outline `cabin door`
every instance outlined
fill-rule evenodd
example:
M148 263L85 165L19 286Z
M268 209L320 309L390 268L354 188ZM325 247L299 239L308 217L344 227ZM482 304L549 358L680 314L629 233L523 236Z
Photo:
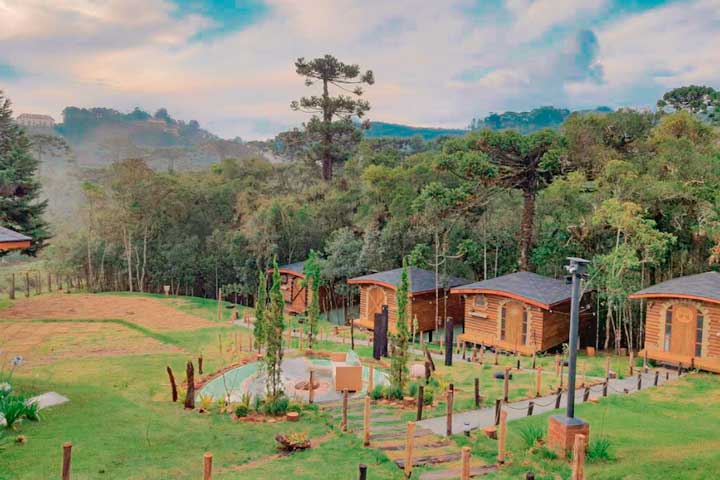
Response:
M382 288L376 287L371 287L368 292L368 305L367 318L372 322L374 319L376 314L382 313L382 309L383 305L386 305L386 297L385 293Z
M503 306L504 314L504 340L512 346L519 346L524 344L524 337L523 333L526 313L524 305L517 302L508 302Z
M676 304L672 306L672 322L670 328L670 352L681 355L688 356L694 356L695 352L697 328L697 319L698 313L696 308L687 304Z

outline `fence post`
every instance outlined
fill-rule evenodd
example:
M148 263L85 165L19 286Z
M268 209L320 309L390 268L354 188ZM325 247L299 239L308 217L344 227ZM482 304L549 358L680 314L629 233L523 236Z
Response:
M507 366L506 365L504 372L504 397L503 397L505 402L508 402L509 396L509 378L511 367Z
M446 424L446 436L452 436L452 420L453 402L454 390L450 387L447 392L447 401Z
M309 370L309 387L308 400L310 404L314 403L314 368L311 367ZM370 394L369 390L367 393Z
M502 400L501 398L497 398L495 404L495 426L499 425L500 421L500 414L501 410Z
M359 464L359 480L366 480L367 478L367 465L363 464Z
M494 356L494 365L498 365L498 351L499 350L495 349Z
M532 368L535 369L536 367L536 352L537 351L533 350L532 363Z
M364 440L363 445L367 448L370 444L370 395L366 394L364 402Z
M637 389L638 391L642 389L642 373L639 373L637 377Z
M541 395L542 372L542 369L539 367L537 368L536 369L536 397L540 397Z
M608 391L608 385L609 381L607 380L606 380L603 385L603 397L607 397Z
M13 272L11 275L11 284L9 296L11 300L14 300L15 298L15 275Z
M30 287L29 272L26 272L25 275L25 298L30 297Z
M560 382L560 386L561 390L563 388L564 376L564 362L561 362L560 365L560 379L559 377Z
M611 359L610 356L607 356L606 359L606 378L609 378L610 376L610 363Z
M202 354L198 356L198 372L201 376L203 373L203 358Z
M629 353L629 374L630 376L634 375L634 352L631 350Z
M370 365L369 368L368 387L368 393L372 392L374 388L374 365Z
M555 405L555 409L559 409L560 407L562 394L562 390L559 389L557 393L557 395Z
M71 464L71 455L72 445L70 442L66 442L63 446L63 453L62 476L62 480L70 480Z
M420 385L418 389L417 408L416 421L420 421L422 420L422 416L424 403L424 386Z
M589 387L585 387L583 398L583 402L587 402L589 399L590 393L590 389Z
M347 432L348 424L347 420L348 400L348 390L343 390L342 410L342 414L341 429L343 432Z
M187 385L186 396L184 404L184 407L188 409L194 409L195 405L194 373L194 367L192 362L188 360L186 367L186 375Z
M480 395L479 378L476 377L474 380L474 393L475 407L478 408L480 407Z
M533 415L534 405L534 401L530 401L528 405L527 416L531 416Z
M574 439L571 480L584 480L585 443L586 439L585 435L581 434L577 434Z
M556 354L555 359L555 364L556 376L560 376L560 358L559 354Z
M204 454L204 463L203 480L211 480L212 478L212 460L213 456L210 452Z
M655 372L654 381L654 386L656 386L658 385L659 377L659 371L657 371Z
M484 352L485 350L483 346L481 346L480 349L480 355L479 362L482 366L484 359Z
M412 473L413 463L414 431L415 423L410 421L407 424L406 440L405 457L404 471L406 478L410 478Z
M507 411L502 410L500 414L500 423L498 431L498 464L503 466L505 459L505 451L506 433Z
M470 460L471 456L470 447L464 446L461 451L462 464L461 475L461 480L470 480Z
M169 377L169 380L171 385L171 389L172 401L176 402L178 397L178 393L176 384L174 376L172 370L170 366L166 366L167 373Z
M647 347L644 352L644 353L643 363L644 373L648 373L648 358Z

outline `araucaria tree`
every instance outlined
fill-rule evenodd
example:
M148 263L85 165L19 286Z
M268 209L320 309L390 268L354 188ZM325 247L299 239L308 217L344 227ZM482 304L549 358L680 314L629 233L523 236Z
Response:
M322 84L322 94L305 97L291 103L292 110L313 114L311 120L306 124L304 132L294 132L303 137L302 143L311 159L315 161L320 160L322 167L322 178L327 181L331 179L333 174L333 164L341 162L347 159L361 139L361 131L353 122L352 117L362 118L370 108L369 102L360 98L363 93L361 84L373 85L375 76L370 69L362 73L358 64L345 64L330 54L308 61L301 57L295 62L296 72L305 78L305 86L311 86L317 82ZM349 93L346 95L330 96L330 85Z
M281 374L281 365L283 357L283 331L285 327L283 309L284 311L284 300L281 288L281 279L276 258L273 263L273 273L269 307L266 313L265 332L266 347L265 358L265 365L267 377L266 387L268 395L275 398L282 394L283 390Z
M407 382L409 370L408 369L408 357L409 337L408 316L407 312L409 285L407 261L403 260L403 268L401 276L401 281L397 291L397 312L396 333L391 335L391 382L393 387L398 389L403 390Z
M307 260L304 265L304 269L306 288L309 289L310 299L310 303L306 311L306 318L308 326L308 347L312 349L314 339L317 333L319 316L320 316L319 297L319 291L321 274L321 270L317 253L315 250L311 250Z
M47 205L47 201L38 201L40 190L40 185L36 178L38 162L31 154L31 143L22 128L17 125L13 119L10 100L4 97L0 90L0 225L5 226L29 236L33 239L30 247L24 252L32 255L36 254L43 246L44 241L50 237L46 222L42 220L42 215Z
M267 299L267 278L266 274L262 269L258 273L258 289L256 299L255 310L254 334L256 347L259 351L266 343L266 321Z

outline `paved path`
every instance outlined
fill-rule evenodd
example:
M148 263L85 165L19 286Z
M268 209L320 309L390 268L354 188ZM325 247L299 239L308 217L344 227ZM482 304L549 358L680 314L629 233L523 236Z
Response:
M495 406L475 410L453 413L453 433L459 433L463 431L465 422L469 423L470 429L485 428L495 424ZM531 399L523 400L507 404L503 407L508 413L508 420L522 418L527 416L528 405L530 401L534 402L533 414L539 414L555 410L557 394ZM638 384L638 376L622 379L610 379L608 387L608 395L624 394L626 388L630 394L636 392ZM417 422L418 427L427 429L438 435L446 435L446 416L441 416L428 419ZM656 370L651 370L647 373L642 375L642 389L653 388ZM667 382L665 372L670 372L670 380L677 379L677 372L666 370L657 370L661 372L659 376L658 385ZM602 397L603 385L596 385L591 388L589 399L594 399ZM583 399L584 389L577 389L575 396L576 405L582 403ZM567 404L567 392L562 392L560 408L565 408Z

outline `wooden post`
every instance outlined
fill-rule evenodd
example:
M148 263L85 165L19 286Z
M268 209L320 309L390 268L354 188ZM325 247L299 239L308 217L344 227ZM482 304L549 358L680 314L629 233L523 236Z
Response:
M561 372L560 365L561 365L560 356L559 354L556 354L555 359L555 364L556 376L560 376Z
M642 389L642 373L639 373L637 376L637 389L638 391Z
M471 456L470 447L464 446L461 451L462 464L461 475L461 480L470 480L470 462Z
M191 361L188 361L186 367L186 373L187 387L186 396L184 404L184 407L188 409L194 409L195 403L194 375L194 367Z
M511 367L507 366L506 365L504 372L504 394L503 398L505 402L508 402L509 398L509 379Z
M11 275L11 284L10 288L9 297L12 301L13 300L15 299L15 275L13 272Z
M72 445L70 442L66 442L63 446L63 452L62 475L62 480L70 480L71 476L70 477L71 469L71 455Z
M178 393L176 384L174 376L172 370L170 366L167 366L166 368L169 379L171 385L172 393L171 392L173 402L176 402L178 397Z
M415 423L410 421L407 424L406 442L405 451L405 458L404 471L406 478L410 478L412 473L413 465L413 458L414 436Z
M564 362L561 362L560 365L560 386L561 390L563 388L564 376Z
M501 410L502 400L501 398L497 398L495 404L495 426L499 425L500 421L500 414Z
M644 373L648 373L648 355L647 350L646 348L644 352L643 363Z
M348 391L343 389L342 412L342 416L341 429L343 432L347 432L348 426L347 416L348 404Z
M606 380L603 385L603 397L607 397L608 391L608 386L609 380Z
M609 379L610 375L610 361L611 359L609 355L606 358L606 379Z
M25 296L26 298L30 296L30 287L29 272L26 272L25 275Z
M314 403L314 368L310 367L309 372L308 401L310 404Z
M494 365L498 365L498 351L499 350L495 349L494 356Z
M212 478L212 460L213 456L210 452L204 454L204 461L203 480L211 480Z
M658 385L659 377L659 371L657 371L655 372L654 381L654 386L656 386Z
M506 432L507 412L503 410L500 413L500 422L498 432L498 464L503 466L505 459L505 454Z
M583 396L583 402L585 402L589 401L590 389L589 387L585 387L584 393Z
M540 397L541 395L542 374L542 370L539 366L537 369L536 367L536 397Z
M453 401L454 391L451 387L447 392L446 418L446 435L451 437L452 433L452 423Z
M582 364L582 386L585 386L587 382L586 372L587 368L587 364L586 361L583 361Z
M360 464L359 467L359 480L367 480L367 465L364 464Z
M422 416L424 404L424 386L420 385L418 389L417 408L416 421L420 421L422 420Z
M198 372L201 376L203 373L203 358L202 354L198 356Z
M536 352L537 351L533 350L532 363L532 368L535 369L536 367Z
M48 271L47 276L48 292L51 293L52 291L52 276L50 272L49 273Z
M531 416L533 415L534 407L534 401L530 401L528 405L527 416Z
M477 362L477 346L474 344L473 344L471 356L471 362Z
M374 388L374 365L370 365L369 368L368 386L367 388L369 394Z
M629 353L629 374L630 376L634 375L634 352L631 350Z
M557 396L556 395L555 409L559 409L560 407L562 394L562 390L560 389L558 389Z
M483 346L481 344L480 351L479 363L482 365L484 361L484 352L485 350Z
M366 394L364 401L364 438L363 445L366 447L370 446L370 396Z
M478 408L480 407L480 395L479 378L476 377L474 380L474 393L475 407Z
M582 434L577 434L574 439L571 480L584 480L585 442L586 437Z

